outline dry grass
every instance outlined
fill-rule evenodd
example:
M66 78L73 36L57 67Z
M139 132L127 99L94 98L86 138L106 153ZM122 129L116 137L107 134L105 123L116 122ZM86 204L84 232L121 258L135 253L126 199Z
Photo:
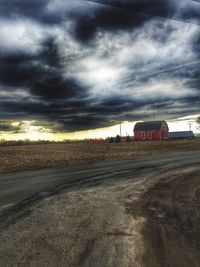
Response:
M0 147L0 173L26 170L41 169L39 168L54 167L65 166L70 164L87 163L101 160L124 159L134 158L152 155L166 154L169 153L191 151L196 150L200 150L200 140L187 141L154 142L138 142L132 143L110 144L75 144L52 144L40 145L22 146Z

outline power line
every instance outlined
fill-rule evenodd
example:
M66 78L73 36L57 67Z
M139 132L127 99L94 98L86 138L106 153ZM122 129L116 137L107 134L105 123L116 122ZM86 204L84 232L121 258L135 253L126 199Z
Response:
M114 8L121 9L125 10L129 12L133 12L143 15L151 17L157 17L155 18L162 20L166 20L164 19L169 20L176 21L184 23L196 25L200 26L200 23L198 23L191 21L181 19L177 18L167 17L153 14L144 12L145 11L137 10L131 10L123 6L117 6L113 4L109 3L103 3L97 0L82 0L84 1L98 4L106 6L109 6ZM198 2L200 3L199 1L192 0L190 1Z
M175 64L171 64L164 68L156 68L152 70L145 72L138 73L134 75L132 75L120 80L119 82L127 82L138 79L143 77L166 72L174 70L190 64L195 64L199 63L200 59L200 56L199 58L195 58L180 62L180 63L173 65ZM187 21L179 19L164 17L154 15L145 13L145 12L138 11L132 10L135 12L148 15L148 16L152 16L157 17L160 19L164 19L180 21L180 22L189 23L197 25L200 25L200 24L195 23L190 21ZM83 0L85 1L95 3L102 5L109 6L120 9L126 10L130 12L131 11L124 7L120 7L109 3L110 4L103 3L97 0ZM200 1L192 0L190 1L199 2L200 4Z
M191 1L196 3L200 3L200 0L191 0Z
M120 81L124 82L128 82L140 78L147 76L149 76L155 74L155 75L160 73L164 73L165 72L174 70L190 64L195 64L199 63L200 59L200 57L198 58L189 60L178 63L180 64L173 65L171 64L164 68L156 68L152 70L146 72L142 72L134 75L130 75L130 76Z
M151 70L144 72L137 73L133 75L125 76L127 77L118 80L118 82L128 82L133 80L137 80L138 79L146 76L150 76L154 74L156 75L157 74L166 72L178 69L185 66L192 64L199 64L200 60L200 56L199 58L187 60L188 61L183 61L175 65L171 64L167 66L164 68L155 68ZM99 68L94 68L98 71Z

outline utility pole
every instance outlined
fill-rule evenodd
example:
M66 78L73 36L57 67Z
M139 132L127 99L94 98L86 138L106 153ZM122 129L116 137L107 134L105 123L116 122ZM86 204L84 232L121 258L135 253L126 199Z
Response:
M155 102L153 106L154 116L154 122L156 119L156 109L155 104L156 106Z
M121 121L120 124L120 138L122 136L122 132Z
M191 131L192 123L190 122L188 123L189 127L189 131Z

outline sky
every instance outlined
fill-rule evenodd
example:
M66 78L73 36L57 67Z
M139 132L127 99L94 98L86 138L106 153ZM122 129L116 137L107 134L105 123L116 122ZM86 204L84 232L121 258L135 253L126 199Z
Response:
M198 132L195 121L200 114L200 1L182 0L80 0L0 0L0 139L48 139L53 140L91 138L114 136L119 133L119 123L122 123L123 135L132 134L134 124L138 121L144 121L157 119L168 121L171 131L178 130L188 130L191 122L193 131Z

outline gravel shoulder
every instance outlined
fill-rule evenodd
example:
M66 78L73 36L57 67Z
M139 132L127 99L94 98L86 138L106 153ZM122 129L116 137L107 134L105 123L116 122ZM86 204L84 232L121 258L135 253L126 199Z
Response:
M127 182L125 183L105 183L99 186L84 187L66 192L57 196L47 198L37 204L32 206L28 211L29 215L21 219L16 224L11 224L8 228L1 232L0 239L0 266L42 266L98 266L141 266L137 258L140 252L136 250L142 247L142 240L139 232L144 220L143 218L135 220L131 215L127 213L124 204L127 200L129 195L135 191L136 195L141 191L140 183Z

